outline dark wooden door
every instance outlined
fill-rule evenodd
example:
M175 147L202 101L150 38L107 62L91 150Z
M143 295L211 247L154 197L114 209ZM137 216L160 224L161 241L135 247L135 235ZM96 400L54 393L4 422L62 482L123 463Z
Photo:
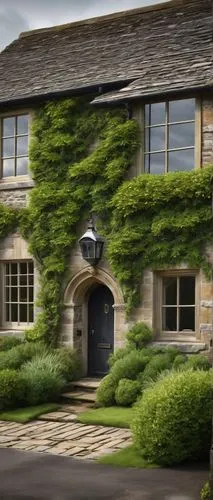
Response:
M113 352L114 342L114 311L113 307L114 301L111 291L104 285L99 285L91 294L88 304L88 375L105 375L108 371L108 356Z

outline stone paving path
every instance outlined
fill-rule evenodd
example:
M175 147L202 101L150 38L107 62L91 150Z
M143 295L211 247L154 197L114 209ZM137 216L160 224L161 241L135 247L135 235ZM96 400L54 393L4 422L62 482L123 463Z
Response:
M39 419L27 424L0 421L0 448L15 448L21 450L47 453L65 456L71 456L80 459L85 459L94 460L101 456L111 453L132 444L130 430L118 428L92 425L87 425L76 422L76 415L62 408L62 410L44 415L42 415Z

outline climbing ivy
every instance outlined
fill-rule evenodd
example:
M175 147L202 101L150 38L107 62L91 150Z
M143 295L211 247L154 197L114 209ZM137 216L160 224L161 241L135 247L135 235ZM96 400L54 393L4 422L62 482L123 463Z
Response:
M36 112L33 122L30 152L30 167L36 184L30 195L29 206L18 213L0 205L0 238L4 236L18 225L24 238L28 240L30 253L38 260L41 279L39 302L41 309L34 327L26 332L28 339L43 339L54 346L57 342L62 308L63 285L68 267L68 258L71 249L76 241L79 222L86 219L91 212L97 215L100 231L106 236L108 259L115 275L121 284L128 313L138 303L141 278L145 268L163 268L177 265L183 262L193 268L203 268L208 276L210 268L205 250L206 246L213 238L213 231L211 207L211 198L213 171L211 167L191 172L173 173L159 176L144 174L128 181L128 171L139 144L139 129L135 120L127 120L125 110L93 110L87 99L77 98L47 103Z

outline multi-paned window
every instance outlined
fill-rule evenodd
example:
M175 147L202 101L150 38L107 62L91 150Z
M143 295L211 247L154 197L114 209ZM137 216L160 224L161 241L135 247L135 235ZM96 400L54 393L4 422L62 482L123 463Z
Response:
M25 175L28 173L28 132L29 118L27 114L23 114L15 116L2 117L0 122L1 126L1 177L7 177Z
M34 320L34 266L32 261L15 261L4 264L4 310L3 312L4 322L9 323L14 323L18 324L22 323L31 324Z
M184 333L188 332L195 333L196 304L195 283L196 279L195 275L187 276L181 275L179 276L168 276L162 277L162 292L161 315L161 330L165 332L169 332Z
M144 161L146 173L161 174L169 172L189 170L194 169L195 159L195 99L186 99L154 103L145 105L145 159Z

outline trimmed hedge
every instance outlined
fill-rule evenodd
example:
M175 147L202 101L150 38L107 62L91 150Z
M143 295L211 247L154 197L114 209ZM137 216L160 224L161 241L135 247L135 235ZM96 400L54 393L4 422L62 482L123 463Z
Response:
M99 405L102 406L113 406L115 403L115 392L117 383L116 382L113 378L111 374L109 374L103 378L97 390L96 396L96 400Z
M137 398L141 391L141 385L139 381L135 381L127 379L126 380L125 378L120 380L115 392L115 400L118 406L131 406L137 399Z
M25 384L21 377L20 377L18 372L14 370L5 369L0 371L0 410L9 408L13 407L17 404L23 403L25 399Z
M136 379L138 374L143 371L150 360L150 354L144 348L140 351L134 349L128 354L123 358L118 360L112 367L110 373L113 379L118 383L120 379L126 378L134 380Z
M144 391L143 396L140 401L136 406L134 420L132 425L132 429L135 443L145 458L160 465L171 465L181 463L188 459L198 460L203 459L208 457L211 439L211 427L213 394L212 373L201 370L195 371L173 372L161 379L152 386Z
M127 339L130 345L137 349L141 349L149 343L151 342L152 338L152 330L146 324L142 322L137 322L139 323L134 324L127 334Z

